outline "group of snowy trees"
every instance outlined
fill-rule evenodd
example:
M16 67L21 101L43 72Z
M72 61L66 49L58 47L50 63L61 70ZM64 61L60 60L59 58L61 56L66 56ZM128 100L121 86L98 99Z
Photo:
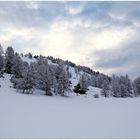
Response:
M111 95L115 97L131 97L133 93L132 90L132 83L128 76L129 75L124 76L120 76L120 77L114 75L112 76L111 87Z
M89 77L89 74L85 74L85 72L81 77L78 84L75 86L74 91L74 92L82 94L85 94L88 89L88 85L89 86L97 87L102 89L101 91L101 95L105 97L110 97L108 96L117 97L135 97L140 95L140 77L136 78L133 82L129 77L128 75L122 76L117 76L113 75L112 77L109 77L103 74L99 73L92 73Z
M113 96L114 97L136 97L140 95L140 78L135 78L133 82L128 76L129 75L123 76L116 76L114 75L111 77L108 76L98 72L96 72L87 67L82 66L78 66L73 63L69 61L64 61L60 59L56 59L52 57L34 56L35 59L36 57L36 61L31 63L25 62L22 59L23 53L21 56L17 53L15 53L12 47L8 47L4 55L3 49L2 48L0 44L0 77L2 76L4 72L12 75L11 80L12 84L13 82L13 87L17 89L18 91L22 91L24 93L33 93L34 89L40 89L44 91L45 91L45 95L52 96L52 95L56 95L67 96L70 91L71 93L71 83L70 79L72 75L69 70L69 67L73 67L75 70L76 74L77 74L81 73L79 79L78 84L74 87L73 91L78 94L86 94L87 90L88 90L88 86L99 87L97 88L102 88L102 92L101 95L105 97ZM29 59L32 59L33 57L31 53L27 54L27 55ZM48 64L48 60L52 60L50 61L54 64Z
M34 88L40 89L44 91L46 95L51 96L55 94L56 95L67 96L70 90L71 84L69 80L69 75L68 68L63 64L53 65L49 65L48 62L47 58L42 56L39 56L38 60L35 62L28 63L23 61L18 53L15 53L12 47L8 47L5 54L5 59L1 54L0 57L0 70L5 72L9 74L12 74L11 81L13 83L14 89L15 87L18 91L22 91L24 93L32 93ZM30 53L30 58L32 58L31 55Z
M140 79L139 77L134 80L135 81L129 80L131 79L127 76L129 75L121 76L117 76L113 75L111 78L111 82L110 82L106 80L103 82L102 89L102 95L105 97L113 96L114 97L135 97L140 95Z

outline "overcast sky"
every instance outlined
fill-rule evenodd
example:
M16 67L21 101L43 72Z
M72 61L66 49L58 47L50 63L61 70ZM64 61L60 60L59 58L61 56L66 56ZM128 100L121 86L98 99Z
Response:
M78 64L89 66L95 70L109 74L114 73L119 74L123 74L128 73L131 77L140 76L140 2L73 2L26 2L0 2L0 42L5 50L8 46L12 46L16 51L25 53L30 52L34 54L42 54L42 55L58 57L66 60L67 59Z

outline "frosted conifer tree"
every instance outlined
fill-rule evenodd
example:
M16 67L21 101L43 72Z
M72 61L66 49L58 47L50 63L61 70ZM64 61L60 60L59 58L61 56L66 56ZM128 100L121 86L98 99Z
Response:
M62 96L67 96L70 90L70 85L71 87L70 83L69 78L68 68L67 70L65 66L63 63L59 63L59 64L56 71L56 76L57 84L55 88L58 88L56 90L58 93L59 94Z
M4 68L4 59L2 55L0 53L0 78L3 74Z
M100 92L102 92L102 96L107 97L109 96L109 81L108 80L104 80L103 83L102 87L102 91Z
M96 87L96 79L95 75L92 74L90 80L91 86Z
M40 58L37 65L38 65L37 74L37 78L38 88L39 88L45 91L45 94L49 96L52 96L51 87L51 82L52 84L51 78L52 80L51 75L47 59L42 57L40 57Z
M34 70L32 66L30 65L31 66L24 67L23 71L22 72L22 78L16 78L13 80L15 85L15 88L18 90L22 90L23 93L28 93L28 94L33 92L33 88L35 87L35 77L33 72Z
M58 91L61 96L67 96L68 94L71 90L70 89L71 85L69 79L68 70L67 72L64 68L63 70L60 76L59 75L58 87Z
M6 51L6 55L5 64L5 72L11 74L12 72L12 68L14 64L14 51L12 47L8 47Z
M19 55L17 54L15 54L13 65L12 70L13 75L14 74L16 78L20 78L22 75L23 66L23 62Z
M115 97L121 97L120 88L119 82L119 78L114 75L112 76L111 87L111 95Z
M137 77L134 81L133 85L134 89L134 93L135 97L140 95L140 77Z
M82 74L79 81L80 87L82 91L86 92L88 87L87 77L85 73L83 74Z
M3 55L4 53L3 49L0 43L0 55Z
M129 94L128 93L126 86L123 84L118 85L121 86L119 88L121 95L121 97L125 97Z

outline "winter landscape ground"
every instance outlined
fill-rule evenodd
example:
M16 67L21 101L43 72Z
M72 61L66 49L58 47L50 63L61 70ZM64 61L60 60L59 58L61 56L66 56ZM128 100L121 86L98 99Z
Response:
M140 132L139 134L140 126L139 120L140 116L140 111L139 107L140 103L140 98L106 98L101 97L97 99L93 98L92 94L88 92L87 96L83 95L80 96L72 95L69 97L63 97L55 96L57 97L40 96L39 94L35 95L20 94L16 92L16 90L9 87L13 84L9 81L11 75L5 74L5 78L0 80L1 87L0 90L0 138L140 138ZM92 88L92 92L101 92L96 88Z

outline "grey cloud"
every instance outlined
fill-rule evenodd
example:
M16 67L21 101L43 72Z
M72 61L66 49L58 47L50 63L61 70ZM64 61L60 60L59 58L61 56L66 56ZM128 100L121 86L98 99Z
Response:
M121 70L122 71L118 72L120 71L116 72L121 74L123 72L124 72L130 74L132 76L138 76L140 73L139 68L140 70L140 61L139 63L140 57L140 41L138 42L132 42L129 44L122 44L125 46L119 46L115 49L99 51L94 52L94 56L93 54L90 54L97 58L96 63L95 61L94 67L101 69L107 70L112 69L117 69L121 68ZM123 68L125 70L123 71L122 70ZM113 71L112 72L113 74Z
M63 3L57 2L37 2L38 6L39 5L37 9L32 8L28 8L28 6L29 2L0 2L1 7L0 12L0 18L2 19L3 23L4 21L10 24L17 26L35 27L39 27L41 26L45 27L46 26L50 23L55 19L59 17L59 16L63 16L63 18L66 16L65 7Z
M107 50L96 52L95 51L95 55L99 57L99 58L96 62L97 64L96 65L97 67L110 68L121 67L126 65L130 62L137 61L139 61L140 55L140 43L132 43L134 44L129 44L129 45L124 47L123 49L123 47L119 49L111 50Z
M132 24L131 21L134 17L138 18L140 14L139 11L140 6L140 2L97 2L93 1L85 2L49 2L45 1L39 2L39 1L35 3L39 6L38 7L37 9L32 8L28 8L28 4L30 4L30 2L0 2L1 7L0 12L0 17L2 22L8 26L11 24L17 26L36 27L40 27L40 26L44 27L48 27L48 23L49 24L58 18L62 20L66 20L75 18L77 19L79 18L85 20L90 20L94 26L94 23L99 22L102 24L105 24L107 28L111 26L122 26L120 25L124 26ZM78 14L74 16L69 15L68 10L69 7L75 7L73 8L82 7L82 11ZM109 13L116 14L120 14L120 15L124 13L126 16L126 19L123 21L118 21L110 16Z

